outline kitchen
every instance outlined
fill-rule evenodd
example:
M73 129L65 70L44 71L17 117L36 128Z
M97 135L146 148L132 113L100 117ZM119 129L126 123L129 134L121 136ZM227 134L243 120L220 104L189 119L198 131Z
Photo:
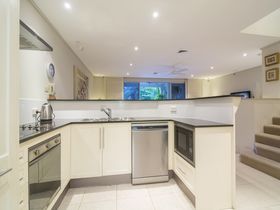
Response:
M210 33L208 38L202 35L199 24L190 26L192 33L179 27L183 24L190 24L184 14L188 3L179 1L175 3L125 2L132 10L123 9L119 3L96 1L72 1L50 2L23 0L19 1L11 0L11 4L5 4L4 8L11 11L9 20L15 25L9 29L12 43L18 46L18 52L10 51L11 55L19 54L18 62L4 66L14 70L4 74L5 78L13 78L10 83L1 80L2 87L9 87L9 95L2 94L4 99L9 99L10 108L4 103L0 105L6 112L4 119L10 120L11 124L4 123L0 132L6 135L0 155L9 150L10 155L1 160L1 168L5 169L0 180L1 188L0 199L4 209L188 209L206 210L263 208L264 204L257 206L239 201L246 199L246 195L240 193L240 178L236 164L238 143L236 138L238 127L236 117L243 100L240 95L258 97L260 88L254 83L255 75L259 74L262 57L258 49L279 42L279 37L250 35L250 25L280 7L279 2L272 0L246 19L246 12L242 13L243 21L227 19L238 26L221 35L221 39L217 38L217 33ZM241 3L217 2L217 16L207 11L203 20L196 19L200 23L210 18L212 28L231 25L215 18L220 17L232 4L241 9ZM228 91L214 89L216 76L227 75L236 71L237 83ZM229 43L228 62L222 62L217 56L227 52L221 45L237 30L236 43ZM210 3L205 2L201 5L190 0L189 6L201 10ZM249 73L248 79L243 83L240 75ZM239 35L240 31L248 27L246 35ZM195 40L200 38L204 40L201 47ZM195 14L188 10L194 19L202 12ZM274 209L280 208L275 197ZM211 42L215 43L218 49L214 51ZM204 24L204 31L209 30L208 26ZM234 54L240 54L239 58L234 59ZM247 3L243 6L249 8L251 4ZM16 143L7 139L17 139ZM19 133L13 132L19 128ZM12 112L7 110L20 110ZM19 13L15 12L18 7Z

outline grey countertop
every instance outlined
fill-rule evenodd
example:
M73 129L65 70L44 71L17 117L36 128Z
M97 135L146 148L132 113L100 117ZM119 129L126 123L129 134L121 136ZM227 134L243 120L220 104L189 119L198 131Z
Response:
M20 140L19 138L20 143L23 143L29 140L47 133L71 124L78 124L101 123L111 123L130 122L132 123L152 121L174 121L175 123L179 123L187 125L195 128L208 127L224 127L233 126L232 124L228 124L209 121L189 118L161 118L153 117L139 118L135 117L137 118L130 118L127 120L101 121L95 120L97 121L80 119L76 119L70 120L72 119L63 120L57 119L52 122L48 123L44 123L38 124L38 128L34 128L35 124L25 124L26 128L24 130L21 125L19 132L20 134ZM28 127L29 125L33 126L30 130Z

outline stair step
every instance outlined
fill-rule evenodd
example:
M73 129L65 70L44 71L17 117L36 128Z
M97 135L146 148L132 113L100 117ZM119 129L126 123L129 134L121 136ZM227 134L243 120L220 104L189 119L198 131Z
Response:
M280 117L273 117L272 122L274 125L280 125Z
M264 128L264 133L275 135L276 135L280 136L280 125L265 125Z
M256 151L257 154L264 157L275 161L280 162L280 148L267 145L258 143L255 143L255 147Z
M255 142L268 145L271 146L277 147L280 148L280 136L269 134L264 133L260 133L255 135Z
M267 174L280 180L280 163L277 162L263 157L258 155L253 152L248 152L240 155L240 161L245 164L254 168Z

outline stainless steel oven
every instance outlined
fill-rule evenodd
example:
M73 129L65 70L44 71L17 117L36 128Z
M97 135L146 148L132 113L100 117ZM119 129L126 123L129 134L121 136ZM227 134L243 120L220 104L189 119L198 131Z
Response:
M192 165L195 166L195 149L194 132L194 128L193 128L189 126L178 123L176 123L175 126L175 152L183 158Z
M30 148L28 156L29 160L28 180L29 188L29 210L45 210L51 202L56 194L59 190L61 186L61 138L60 134Z

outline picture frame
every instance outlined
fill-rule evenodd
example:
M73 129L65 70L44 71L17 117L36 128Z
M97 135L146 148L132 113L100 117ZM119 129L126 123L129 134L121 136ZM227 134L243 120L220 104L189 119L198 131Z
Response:
M278 81L279 79L279 68L275 68L267 70L266 71L266 82Z
M267 56L265 56L265 66L269 66L277 64L279 64L279 54L278 52Z
M89 97L89 79L81 70L74 66L73 68L74 72L73 71L74 79L74 99L79 100L87 100Z

